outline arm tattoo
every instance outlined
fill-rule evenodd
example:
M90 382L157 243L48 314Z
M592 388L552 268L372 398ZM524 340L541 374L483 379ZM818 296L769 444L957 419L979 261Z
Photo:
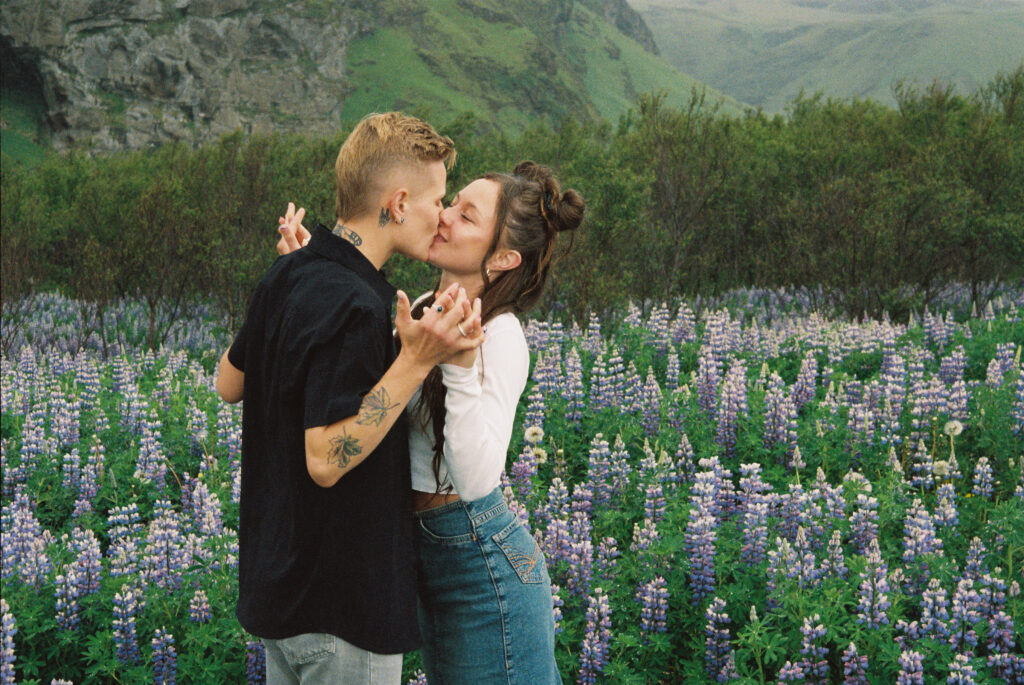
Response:
M362 242L362 238L356 232L339 222L332 228L332 233L350 242L355 246L360 246Z
M347 467L353 458L361 453L361 448L359 444L359 440L351 436L342 428L340 435L333 436L329 440L331 446L328 456L328 463L337 465L339 468L343 469Z
M385 421L390 411L400 406L400 403L391 403L391 398L385 387L381 387L380 389L367 395L362 403L356 423L358 424L378 426Z

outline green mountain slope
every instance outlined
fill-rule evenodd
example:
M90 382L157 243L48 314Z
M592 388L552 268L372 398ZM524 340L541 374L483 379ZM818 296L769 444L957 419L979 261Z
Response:
M1010 72L1024 61L1024 3L1019 0L917 0L911 1L819 0L630 0L652 30L662 55L682 71L745 102L778 113L802 90L837 97L864 97L894 104L893 85L900 80L923 85L937 79L968 92L990 81L999 71Z
M693 87L705 87L699 81L683 74L583 4L559 2L464 0L441 0L390 10L385 25L350 44L347 61L349 86L342 110L342 123L349 124L367 113L397 107L447 116L469 111L483 121L510 131L542 118L552 123L568 116L614 120L632 106L638 93L664 90L672 103L683 103ZM737 114L746 106L709 88L708 99L720 101L723 112ZM554 12L558 5L570 7L560 16Z

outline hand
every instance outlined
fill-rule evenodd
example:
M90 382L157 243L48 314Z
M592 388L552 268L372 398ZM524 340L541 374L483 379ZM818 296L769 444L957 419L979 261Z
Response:
M461 327L460 334L464 333L466 337L473 338L482 333L481 299L476 297L471 307L467 297L462 299L463 320L457 325L457 329ZM475 363L478 353L478 347L457 353L443 362L471 369Z
M297 250L306 244L312 235L301 223L305 213L305 208L300 208L296 211L294 203L289 202L284 217L279 217L279 231L281 236L276 246L277 251L281 256Z
M418 320L412 319L408 297L399 290L395 324L402 344L401 354L426 371L454 355L477 348L485 340L479 317L479 307L475 308L477 312L467 321L463 322L468 298L464 290L453 284L435 300L435 304L424 310L422 318ZM463 335L458 328L459 322L467 335ZM439 304L443 311L436 311Z

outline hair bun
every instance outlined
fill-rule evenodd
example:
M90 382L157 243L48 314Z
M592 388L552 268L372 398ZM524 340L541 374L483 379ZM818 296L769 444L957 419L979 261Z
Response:
M551 168L531 161L523 161L516 165L514 174L536 182L541 186L541 202L544 215L553 229L558 232L575 230L581 224L586 208L583 198L576 190L568 189L563 194Z

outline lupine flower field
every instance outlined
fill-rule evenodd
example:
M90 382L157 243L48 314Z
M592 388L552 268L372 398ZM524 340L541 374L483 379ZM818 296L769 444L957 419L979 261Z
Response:
M535 360L509 452L504 495L546 552L553 583L558 663L565 683L1024 683L1024 365L1024 291L1007 289L980 313L952 286L938 308L917 312L909 322L832 319L813 310L798 292L742 290L717 299L635 307L573 326L529 320L526 332ZM113 308L117 340L82 336L84 305L56 295L39 295L2 358L2 656L0 683L261 683L265 672L260 642L242 631L235 617L241 408L221 404L213 388L215 363L231 336L214 310L198 304L157 354L144 349L143 304L128 300ZM405 661L408 682L425 683L417 653Z

